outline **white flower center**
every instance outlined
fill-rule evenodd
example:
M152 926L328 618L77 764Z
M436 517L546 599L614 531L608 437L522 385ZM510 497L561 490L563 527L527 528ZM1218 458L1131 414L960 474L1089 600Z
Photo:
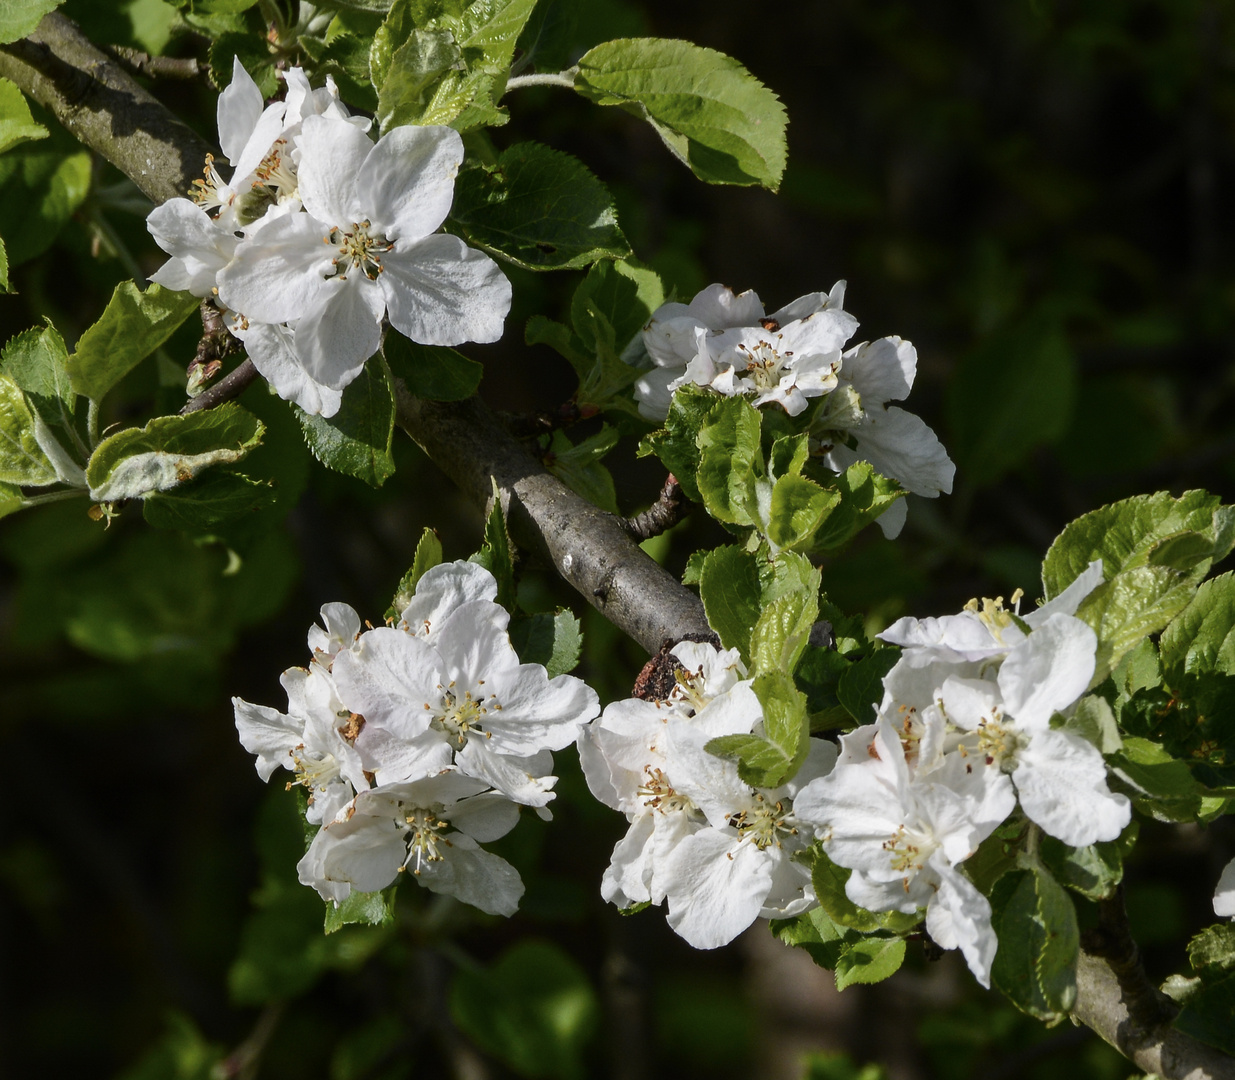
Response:
M889 853L891 869L904 874L903 883L906 892L908 892L911 880L924 867L926 862L939 845L931 835L901 824L890 838L882 843L883 849Z
M788 808L782 800L771 804L762 793L755 793L755 805L732 815L729 821L742 835L742 840L750 838L757 848L763 850L774 844L779 848L790 836L797 836L796 820L792 817L791 803Z
M693 672L681 668L675 671L676 685L670 694L670 699L684 704L695 713L702 711L713 699L713 695L706 693L705 688L706 682L702 666Z
M425 862L443 861L444 856L439 850L439 845L450 848L451 842L442 834L449 827L449 823L436 817L431 810L418 808L405 815L405 828L408 833L408 853L400 870L406 870L414 861L413 874L419 875Z
M789 359L794 355L792 351L786 351L782 354L769 342L761 341L752 349L744 345L737 346L746 354L746 375L759 391L768 391L778 387L783 376ZM782 335L777 335L777 342L781 340Z
M287 787L289 791L293 784L300 784L310 789L325 790L326 786L339 774L339 766L333 755L327 752L307 749L303 743L290 751L294 766L295 780L288 783Z
M473 694L471 690L466 691L460 696L453 681L447 687L438 686L443 692L439 707L430 723L430 727L445 734L456 750L461 750L471 734L482 734L488 739L492 734L482 730L483 718L491 711L501 711L502 707L494 695Z
M353 223L350 230L346 231L336 227L325 240L339 249L338 254L332 261L336 269L334 276L341 280L346 280L347 273L352 270L358 270L371 280L376 280L382 271L381 255L393 250L393 243L381 234L370 235L371 222L367 219L358 223Z
M1003 631L1013 624L1013 615L1019 613L1019 604L1024 592L1018 588L1011 596L1012 611L1006 610L1002 596L992 599L984 598L979 602L978 598L971 599L965 606L964 610L976 615L987 628L996 642L1003 644Z
M286 139L282 138L276 141L255 171L258 184L276 191L280 201L294 196L298 189L298 181L294 164L288 151Z
M661 769L649 765L645 767L646 782L638 787L636 791L637 796L643 800L645 806L662 813L679 812L691 812L697 808L690 798L675 791Z
M193 187L189 193L194 202L208 212L212 209L230 206L238 194L231 186L224 181L215 166L213 154L208 153L205 158L204 177L193 181Z
M1004 725L1001 710L995 709L991 718L982 720L976 729L978 753L983 757L987 765L998 765L1005 773L1015 770L1017 754L1029 743L1027 737L1015 728ZM963 744L960 748L963 754L967 749Z

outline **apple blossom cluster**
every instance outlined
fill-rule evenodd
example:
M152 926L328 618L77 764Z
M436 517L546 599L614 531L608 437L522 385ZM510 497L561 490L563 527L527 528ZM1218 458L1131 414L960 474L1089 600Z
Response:
M233 79L218 100L219 143L233 170L226 180L210 156L192 199L174 198L151 212L146 221L155 241L172 257L150 279L159 284L213 300L224 310L229 331L242 341L254 365L280 396L312 414L335 415L343 392L380 345L384 320L410 339L429 346L498 340L511 302L511 285L491 258L439 230L450 209L464 146L457 132L445 126L398 126L375 142L367 135L371 121L349 115L332 82L314 91L299 67L286 71L286 98L266 106L257 86L236 58Z
M512 915L524 890L516 869L479 845L503 837L516 823L523 805L548 818L554 783L552 752L574 743L581 727L599 713L598 695L579 679L564 674L551 679L542 665L520 663L507 634L509 613L495 602L498 587L491 573L474 563L444 563L426 572L396 625L364 629L356 612L345 604L327 604L307 640L313 656L307 668L290 668L280 679L289 699L287 713L233 698L240 742L257 757L257 772L266 780L281 766L309 791L308 821L321 827L298 866L299 880L336 905L352 893L380 891L406 870L431 891L453 896L491 914Z
M917 416L888 403L907 398L916 376L917 354L912 344L895 336L844 348L860 324L844 307L844 281L836 283L829 293L809 293L768 316L754 290L738 294L720 283L705 288L688 305L672 301L659 307L643 331L643 346L655 366L634 383L640 414L653 421L666 418L675 389L688 384L706 387L723 396L750 395L756 407L775 402L792 418L806 412L812 398L821 398L807 422L813 451L833 471L841 472L862 459L912 493L932 498L951 491L955 467L933 431ZM878 519L886 535L895 537L903 526L906 512L904 500L898 500Z
M667 902L669 925L696 948L713 948L729 943L758 917L790 917L816 905L808 863L797 858L811 845L811 829L799 828L794 799L803 784L828 772L837 756L833 744L812 738L808 757L792 781L774 789L756 789L740 780L736 764L708 753L704 745L714 737L759 731L763 720L761 705L736 651L686 641L672 649L678 664L676 683L666 700L625 699L615 702L579 734L579 753L589 787L596 799L625 814L631 827L615 848L601 885L604 898L620 907Z
M1096 560L1060 595L1027 616L1005 609L1001 600L972 602L960 614L933 620L901 619L880 636L904 650L884 681L884 693L875 721L843 736L840 757L832 773L805 786L794 803L799 819L815 822L824 850L834 863L852 870L845 889L852 902L870 910L912 912L925 907L927 932L943 949L960 949L978 981L988 987L996 946L989 902L957 868L1019 806L1027 820L1074 848L1117 838L1131 818L1129 799L1109 791L1102 752L1076 732L1052 726L1052 717L1068 714L1087 689L1095 670L1096 634L1074 614L1081 600L1103 580L1102 562Z

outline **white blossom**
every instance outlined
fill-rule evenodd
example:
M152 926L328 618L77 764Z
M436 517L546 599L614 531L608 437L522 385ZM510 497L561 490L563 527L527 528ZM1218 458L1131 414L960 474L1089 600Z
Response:
M1213 906L1216 914L1223 917L1235 917L1235 858L1224 867L1213 898Z
M291 668L280 679L289 699L288 714L233 697L236 724L242 746L257 756L256 768L264 781L280 766L295 774L292 783L302 784L310 794L309 821L331 821L357 792L370 787L359 755L353 746L359 723L339 702L332 680L325 670L315 665L309 669Z
M332 116L306 116L299 136L298 195L307 213L286 215L238 245L233 260L217 275L220 300L256 322L277 323L296 321L295 353L308 379L337 390L352 381L380 343L382 318L411 339L423 344L454 345L466 341L495 341L501 334L511 295L509 282L489 257L464 245L457 237L436 232L449 212L463 147L457 132L442 126L406 126L392 129L375 144L355 127Z
M948 755L946 762L923 778L912 775L898 734L887 720L842 735L842 754L830 774L803 787L794 803L798 820L813 825L833 863L853 869L846 885L848 899L870 911L893 910L911 913L925 907L928 932L943 949L960 949L978 981L987 987L997 943L991 924L990 902L956 869L1011 812L1016 802L1009 779L996 771L973 766L958 754Z
M410 783L381 786L358 794L347 816L323 826L298 865L300 881L317 889L324 899L338 903L353 891L373 892L387 887L405 870L431 891L452 896L491 914L512 915L524 890L517 872L509 863L478 846L503 836L517 823L518 807L487 789L484 783L451 770Z

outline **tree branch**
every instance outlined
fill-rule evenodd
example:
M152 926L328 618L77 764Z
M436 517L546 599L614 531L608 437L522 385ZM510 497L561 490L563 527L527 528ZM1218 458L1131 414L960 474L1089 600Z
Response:
M492 412L476 398L454 403L427 402L400 392L397 421L452 479L481 506L491 497L491 476L497 479L516 541L541 554L603 614L654 653L665 640L708 631L698 598L647 557L623 530L620 521L577 496L539 466L525 448L499 426ZM70 21L54 13L45 18L32 38L0 48L0 73L50 110L78 139L116 165L156 202L185 193L201 169L208 146L87 40ZM1171 1080L1235 1080L1235 1060L1162 1024L1144 1027L1130 1017L1116 969L1105 957L1082 951L1078 973L1078 999L1073 1015L1143 1069Z
M50 111L79 141L111 162L156 203L188 193L193 179L201 174L209 146L111 59L90 43L73 22L58 13L48 14L29 38L0 47L0 73Z

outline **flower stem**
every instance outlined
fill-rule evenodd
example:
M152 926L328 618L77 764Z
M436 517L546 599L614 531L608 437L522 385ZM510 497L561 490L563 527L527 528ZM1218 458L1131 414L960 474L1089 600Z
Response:
M22 509L63 501L73 498L85 496L89 493L83 488L70 488L39 495L26 497L22 501Z
M92 398L88 402L87 419L87 433L91 450L98 446L99 438L99 402Z

